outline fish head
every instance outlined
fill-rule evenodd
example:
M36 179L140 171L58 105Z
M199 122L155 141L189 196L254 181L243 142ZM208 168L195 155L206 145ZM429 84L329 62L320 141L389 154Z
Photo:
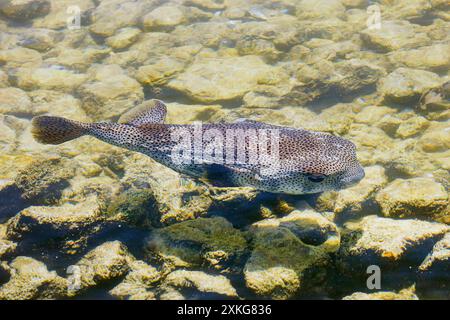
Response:
M304 185L304 191L308 193L315 193L330 190L340 190L355 185L364 178L365 174L364 169L360 164L357 158L355 145L351 142L345 139L332 135L320 133L313 133L313 137L309 139L309 151L308 156L301 161L297 163L297 169L301 174L301 184Z

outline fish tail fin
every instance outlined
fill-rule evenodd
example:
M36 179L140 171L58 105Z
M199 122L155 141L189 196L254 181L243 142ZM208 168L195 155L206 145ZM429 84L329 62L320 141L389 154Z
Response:
M43 144L60 144L80 137L88 133L88 124L59 117L47 116L38 116L33 118L32 123L32 134L35 140Z

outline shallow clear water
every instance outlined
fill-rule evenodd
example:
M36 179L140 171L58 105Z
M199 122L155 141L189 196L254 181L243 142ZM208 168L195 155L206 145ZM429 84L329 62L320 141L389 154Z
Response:
M347 0L320 1L214 0L138 1L124 0L90 1L27 0L20 4L5 0L0 6L0 269L0 299L130 299L213 299L217 298L332 299L353 298L446 299L450 297L449 125L450 7L446 1L381 1ZM167 103L167 123L178 124L232 122L243 118L272 124L329 133L354 142L358 159L365 170L365 178L355 186L322 194L292 195L261 192L248 188L217 188L177 173L142 155L85 136L59 145L43 145L33 140L31 118L42 115L60 116L84 122L116 122L122 114L152 98Z

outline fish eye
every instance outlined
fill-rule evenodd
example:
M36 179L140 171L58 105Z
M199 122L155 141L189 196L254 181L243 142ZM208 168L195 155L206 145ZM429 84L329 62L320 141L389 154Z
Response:
M322 174L308 174L306 175L309 181L313 182L318 183L324 180L326 176Z

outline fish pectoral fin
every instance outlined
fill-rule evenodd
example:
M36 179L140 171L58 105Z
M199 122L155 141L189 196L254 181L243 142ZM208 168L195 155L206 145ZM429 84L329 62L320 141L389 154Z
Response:
M200 178L204 181L216 187L238 187L234 181L233 176L233 169L221 164L203 164L203 176Z
M137 127L145 124L164 123L167 111L166 105L160 100L153 99L144 102L138 106L135 107L125 113L119 118L118 123L131 125Z

